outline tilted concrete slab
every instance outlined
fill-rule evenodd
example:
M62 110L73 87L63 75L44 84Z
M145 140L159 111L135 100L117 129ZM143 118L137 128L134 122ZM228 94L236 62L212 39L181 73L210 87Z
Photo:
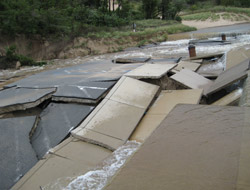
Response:
M83 174L96 167L107 157L111 154L111 151L101 147L81 141L80 141L71 137L56 147L51 153L46 156L46 158L40 161L11 189L16 190L25 190L30 189L34 190L49 189L62 189L62 187L66 187L72 180L78 176Z
M184 189L201 190L199 189L208 190L220 189L233 190L237 189L248 190L250 187L250 157L249 153L250 143L250 108L230 107L224 106L186 105L178 105L174 109L134 155L113 179L104 189L109 190L141 189L145 190L160 189L166 189L177 190Z
M216 80L215 80L211 86L204 89L204 95L208 96L209 95L218 91L230 85L239 80L243 79L247 77L247 71L249 68L249 60L247 60L227 70L220 74Z
M137 57L128 57L126 58L117 58L115 61L115 63L125 64L128 63L143 63L148 61L152 58L150 57L145 57L147 58L141 57L143 58Z
M159 89L159 86L154 85L144 82L128 77L122 77L106 96L106 99L108 99L122 103L134 106L141 108L147 108L152 100L155 96Z
M155 63L162 63L160 64L167 63L177 63L183 58L181 57L176 57L178 58L172 57L174 58L158 58L160 59L152 58L150 61L150 62Z
M186 60L196 60L205 59L209 59L221 57L224 55L224 52L217 52L219 53L205 54L197 55L196 57L192 57Z
M227 45L232 43L230 41L216 40L191 40L190 39L189 44L193 44L198 46L200 45L204 46L208 46L223 45Z
M178 64L146 64L144 65L139 67L125 74L125 76L126 76L138 79L150 78L151 79L158 79L160 78L176 66Z
M90 106L75 104L51 103L50 103L46 109L40 115L41 119L31 139L32 145L37 154L40 159L52 148L59 144L70 132L72 130L80 124L90 113L95 107Z
M207 79L204 77L192 71L187 69L184 69L172 76L170 78L186 87L194 89L204 89L210 87L213 82L211 80Z
M0 91L0 114L3 113L20 110L25 110L29 108L35 107L42 103L44 101L50 98L51 98L52 94L56 91L56 88L39 89L33 88L20 88L14 87L12 88L8 88Z
M115 137L110 136L96 131L86 128L81 129L78 133L73 136L77 138L78 138L84 141L89 143L98 145L102 147L104 147L112 151L115 151L118 147L122 146L125 142L125 140L119 139Z
M189 61L180 61L177 66L173 69L170 71L177 73L175 72L179 72L183 69L188 69L195 72L198 70L201 65L201 64Z
M243 90L242 89L239 89L235 90L222 98L211 104L213 105L217 105L224 106L233 105L238 102L240 98L242 95Z
M31 146L29 136L31 132L35 127L36 123L36 116L29 117L25 117L4 119L0 119L0 135L1 133L0 142L0 149L1 153L0 160L0 185L1 189L9 189L33 167L38 161L35 152Z
M100 107L97 108L99 111L91 113L89 117L79 127L70 133L75 137L80 139L95 144L100 145L113 151L126 142L131 134L132 133L142 117L145 111L145 109L117 102L110 100L105 100L106 102Z
M198 104L201 98L202 94L202 90L200 89L195 89L193 90L182 90L166 91L162 91L160 95L155 102L151 107L140 123L135 130L130 138L130 140L135 140L139 142L144 142L146 138L148 138L153 132L160 124L174 107L178 104Z
M69 102L82 103L90 103L95 104L99 102L106 94L111 87L116 83L114 82L85 82L80 84L67 86L60 86L57 88L57 92L52 96L52 100L55 101Z
M244 54L244 48L239 48L241 49L234 49L226 53L226 70L227 70L249 59L247 55Z
M114 150L127 141L130 136L141 119L143 115L155 96L159 89L159 87L154 85L149 84L138 80L126 77L122 77L109 93L106 97L96 108L84 121L80 126L71 132L74 137L96 144L100 145L109 149Z

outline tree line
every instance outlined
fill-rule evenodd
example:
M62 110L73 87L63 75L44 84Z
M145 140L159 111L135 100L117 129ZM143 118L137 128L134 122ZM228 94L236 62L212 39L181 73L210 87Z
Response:
M198 2L202 2L205 0L0 0L0 33L7 35L14 35L18 34L47 36L48 35L76 35L81 31L87 32L94 29L89 26L106 27L117 27L129 24L132 20L147 19L152 19L157 18L165 20L175 19L180 21L181 19L177 14L183 9ZM250 6L250 0L214 0L215 4L219 5Z

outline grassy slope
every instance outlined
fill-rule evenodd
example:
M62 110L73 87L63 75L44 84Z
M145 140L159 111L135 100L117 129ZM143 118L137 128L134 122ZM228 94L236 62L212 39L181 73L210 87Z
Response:
M205 20L210 19L214 21L218 20L221 17L217 14L223 12L225 12L221 15L223 19L228 20L233 20L237 21L246 20L246 19L243 15L250 17L250 8L229 7L220 6L217 6L215 7L206 8L204 9L202 8L198 10L193 11L187 10L181 14L183 15L181 16L183 20L200 20L204 21Z

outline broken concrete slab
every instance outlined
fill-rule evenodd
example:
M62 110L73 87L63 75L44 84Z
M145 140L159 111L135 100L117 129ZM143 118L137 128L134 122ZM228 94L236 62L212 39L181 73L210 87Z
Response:
M115 150L121 145L125 143L141 119L143 115L155 96L158 91L159 87L154 85L149 84L138 80L126 77L122 77L109 93L106 97L96 108L84 121L80 126L70 133L75 137L96 144L100 145L107 148L111 150Z
M115 137L110 136L90 129L85 128L83 129L75 135L74 136L84 141L89 143L98 145L102 147L104 147L112 151L114 151L125 143L125 140L119 139Z
M52 148L59 144L63 140L67 137L71 130L72 130L80 124L90 113L95 107L85 105L73 104L54 103L50 103L46 109L40 115L41 119L31 139L32 145L37 154L39 159L40 159Z
M25 190L30 189L34 190L49 189L62 189L62 187L66 187L73 179L83 174L96 167L107 157L111 155L111 151L101 147L81 141L77 139L71 137L59 145L48 154L45 159L41 160L11 189L16 190Z
M186 87L194 89L204 89L210 87L213 82L211 80L207 79L204 77L190 70L186 69L182 69L181 71L170 77L170 78Z
M142 117L145 111L145 109L129 105L114 101L104 99L105 103L97 106L97 112L92 112L86 120L76 129L70 133L75 137L88 142L102 146L109 149L113 151L126 142L129 137L134 130L137 125Z
M30 134L32 130L36 127L36 121L37 119L35 115L30 117L11 118L5 119L0 119L0 135L1 133L0 142L0 149L1 153L0 160L0 171L1 175L0 180L0 185L1 189L9 189L33 167L38 161L36 154L32 147L30 143Z
M146 64L144 65L139 67L125 74L125 76L131 77L137 79L146 79L144 78L158 79L160 78L176 66L178 64Z
M201 64L189 61L180 61L177 66L173 69L170 71L176 73L181 71L183 69L188 69L194 72L196 72L199 68L201 65Z
M59 86L56 93L52 95L52 100L55 101L67 102L76 103L86 103L95 104L99 102L106 94L108 91L116 82L85 82L75 85L63 86Z
M144 63L150 60L152 58L150 57L145 57L147 58L141 57L127 57L125 58L119 58L115 59L115 63L123 64L130 63Z
M159 89L159 86L154 85L144 82L128 77L123 76L117 83L106 96L106 99L109 99L118 102L146 109L149 105L152 100L155 96Z
M220 45L226 45L231 44L231 42L222 40L191 40L190 39L189 44L197 45L198 46L200 45L205 46Z
M35 107L37 106L46 100L49 99L56 90L56 88L37 89L35 88L20 88L14 87L12 88L8 88L0 91L0 113L4 113L14 111L21 110L25 110L29 108Z
M182 189L203 190L225 189L229 190L240 189L246 190L250 188L250 182L249 178L250 170L250 159L249 155L250 139L250 121L249 116L250 112L250 108L246 108L222 106L184 105L178 105L174 109L134 155L113 179L104 189L109 190L142 189L146 190L157 189L167 189L178 190Z
M144 142L146 138L148 138L152 133L159 125L165 118L174 107L178 104L198 104L201 98L202 94L202 90L200 89L197 89L193 90L177 90L169 91L171 90L163 91L161 93L155 102L151 107L137 127L130 138L130 140L135 140L139 142Z
M235 90L228 94L222 98L211 104L213 105L228 106L233 105L238 102L242 94L243 90L242 89L239 89Z
M204 89L204 95L208 96L209 95L218 91L234 83L247 77L247 71L249 68L249 60L247 60L227 70L220 74L216 80L215 80L211 86L206 87L206 89Z
M224 54L224 52L217 52L219 53L207 54L197 55L196 57L192 57L186 60L193 60L208 59L219 58L223 56Z
M244 53L244 48L239 48L241 49L234 49L226 53L226 70L227 70L245 61L249 59Z
M156 59L154 58L150 60L150 62L155 63L178 63L182 58L183 57L180 57L176 58L162 58Z

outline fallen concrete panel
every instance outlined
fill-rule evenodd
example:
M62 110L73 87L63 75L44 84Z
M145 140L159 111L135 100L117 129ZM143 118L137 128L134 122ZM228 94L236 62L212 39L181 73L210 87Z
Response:
M204 89L204 95L208 96L209 95L218 91L232 84L237 81L241 80L247 77L247 71L249 68L249 60L247 60L227 70L220 74L218 78L215 80L211 86Z
M116 82L86 82L77 85L65 86L60 86L57 88L57 92L52 96L52 100L55 101L59 101L77 103L90 103L95 104L99 102L105 95L108 91L115 83Z
M56 147L51 153L47 155L45 159L40 161L11 189L16 190L25 190L30 189L34 190L49 189L55 189L59 190L68 185L72 180L78 176L83 174L94 168L99 164L107 157L112 153L108 150L99 146L93 145L71 137Z
M232 190L239 189L246 190L250 189L250 158L249 154L250 140L250 119L249 121L250 108L246 108L222 106L184 105L178 105L168 116L129 161L114 178L104 189L109 190L142 189L146 190L159 189L166 189L177 190L184 189L201 190L199 189L208 190L221 189Z
M113 151L126 142L131 134L132 133L142 117L145 111L145 109L109 100L104 99L105 103L104 103L97 107L98 112L92 112L89 116L78 128L70 133L75 137L88 142L102 146L109 149Z
M174 75L170 77L172 79L185 86L186 87L194 89L204 89L210 87L213 82L211 80L207 79L204 77L192 71L187 69L184 69Z
M211 104L213 105L217 105L224 106L233 105L237 102L238 102L242 94L243 89L242 91L242 89L239 89L235 90L222 98Z
M146 109L149 105L152 100L155 96L159 89L159 86L154 85L144 82L132 78L126 77L122 77L117 83L111 90L106 97L106 99L109 99L118 102Z
M183 69L188 69L194 72L196 72L199 68L201 65L201 64L189 61L180 61L177 66L173 69L170 71L177 73L175 72L179 72Z
M150 60L150 62L155 63L178 63L182 58L183 57L180 57L176 58L166 58L154 59L154 58Z
M26 117L3 119L0 119L0 135L1 133L0 142L0 149L1 153L0 160L0 185L1 189L9 189L27 172L38 162L35 152L32 147L30 143L29 135L31 131L35 128L36 122L36 116Z
M115 63L125 64L128 63L144 63L150 60L151 58L152 57L140 58L136 57L133 57L129 58L117 58L115 61Z
M241 48L236 50L234 49L226 53L226 70L227 70L249 59L244 53L244 48Z
M72 130L80 124L90 113L95 107L90 106L75 104L51 103L40 115L41 119L37 127L35 132L32 137L31 140L32 145L37 154L39 159L40 159L52 148L59 144L70 132Z
M194 60L207 59L218 58L223 56L224 54L224 52L218 52L220 53L207 54L197 55L196 57L192 57L188 59L190 60Z
M151 107L138 126L130 138L130 140L135 140L139 142L144 142L160 124L174 107L178 104L198 104L201 98L202 94L202 90L200 89L196 89L194 90L182 90L166 91L162 91L160 95L153 105Z
M42 103L44 101L50 98L51 98L52 94L56 91L56 88L41 89L29 88L20 88L14 87L12 88L8 88L0 91L0 113L4 113L14 111L21 110L25 110L29 108L35 107Z
M122 77L109 93L106 97L96 108L84 121L80 126L71 132L74 137L96 144L100 145L109 149L114 150L126 142L137 125L158 91L159 87L154 85L149 84L138 80L126 77Z
M176 66L178 64L146 64L144 65L139 67L125 74L125 76L131 77L137 79L143 79L147 78L154 79L158 79L160 78Z
M198 46L200 45L205 46L220 45L227 45L232 43L228 41L218 40L191 40L190 39L189 44L199 45Z

